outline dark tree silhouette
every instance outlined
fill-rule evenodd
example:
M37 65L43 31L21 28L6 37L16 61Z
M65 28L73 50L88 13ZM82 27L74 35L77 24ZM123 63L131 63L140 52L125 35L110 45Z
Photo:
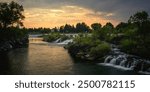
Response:
M116 27L117 30L123 29L127 27L129 25L126 23L123 22L119 23Z
M142 12L138 12L132 16L130 18L128 21L130 23L140 23L140 24L148 20L148 16L149 16L147 12L143 11Z
M100 31L100 30L102 26L100 23L95 23L91 24L91 26L92 30L96 31Z
M140 12L138 12L132 16L131 16L129 20L128 19L129 24L133 24L139 29L137 31L140 36L143 36L144 39L147 35L148 37L150 33L149 28L150 30L150 22L148 13L144 11Z
M64 27L65 32L68 33L72 33L70 32L74 33L75 28L73 28L75 27L68 24L67 23Z
M82 23L77 23L76 27L76 31L79 32L90 32L90 27L86 24L84 22Z
M0 2L0 27L5 29L9 27L18 27L23 26L22 20L26 17L23 15L24 10L22 5L20 5L17 3L13 1L9 3L4 3Z
M109 30L110 30L114 29L114 25L111 23L110 22L106 23L106 25L102 28L105 28Z

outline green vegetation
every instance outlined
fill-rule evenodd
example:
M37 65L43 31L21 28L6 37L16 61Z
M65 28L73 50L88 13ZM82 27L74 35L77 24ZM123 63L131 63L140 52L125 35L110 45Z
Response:
M62 25L64 26L57 27L51 28L53 29L47 28L27 28L25 29L29 32L27 33L34 34L42 34L46 33L47 34L55 32L54 33L60 32L58 33L88 33L92 32L92 31L88 25L83 22L81 23L77 23L76 26L68 24Z
M109 44L106 43L99 40L100 39L94 40L93 36L89 36L85 34L82 35L80 35L74 38L74 42L67 45L66 47L71 55L78 58L82 59L93 60L98 60L102 58L110 52L110 48Z
M23 29L15 28L8 28L10 29L5 30L7 29L3 30L1 28L0 33L0 42L3 42L13 40L21 39L28 36L27 33L27 31Z
M61 34L57 32L58 33L51 33L47 35L45 35L43 36L44 40L45 41L50 42L57 41L55 40L60 39L62 41L69 39L69 37L65 35L61 35Z
M148 13L144 11L140 12L138 12L129 18L129 19L128 23L124 23L122 22L115 27L110 23L108 23L102 27L101 24L97 23L93 23L91 26L92 30L92 36L84 34L77 36L79 37L74 38L74 42L67 45L66 47L71 55L75 57L78 57L82 59L87 59L98 60L105 56L111 51L110 47L108 43L112 43L118 45L122 51L123 51L127 53L140 56L146 58L150 58L150 35L150 19Z
M13 1L10 3L4 3L0 2L0 28L5 29L9 28L10 27L16 27L23 26L22 20L25 18L23 14L24 11L23 6L18 4Z
M121 40L120 46L123 51L133 54L141 56L146 58L150 58L150 45L149 47L150 43L150 20L148 15L149 14L144 11L140 12L138 12L134 15L130 17L128 24L128 26L124 28L126 30L122 33L124 33L125 38Z
M109 44L105 43L100 44L98 46L94 47L93 46L90 50L90 54L93 58L98 59L103 57L107 55L110 51L111 50Z
M25 43L29 42L27 41L28 37L27 33L47 33L48 35L43 36L45 41L51 42L55 41L59 38L62 42L63 41L70 38L69 37L65 35L60 35L63 33L80 33L79 36L78 36L74 38L74 42L67 45L66 47L73 56L75 56L83 58L92 58L96 60L97 60L103 57L109 53L111 49L108 43L112 43L118 45L121 49L123 51L132 54L147 58L150 58L150 28L150 18L147 12L143 11L142 12L138 12L130 17L127 23L122 22L115 27L114 27L112 23L107 23L103 26L99 23L95 23L91 24L91 28L86 24L84 22L80 23L77 23L74 27L74 25L67 24L58 28L59 27L51 28L53 29L47 28L30 28L28 29L23 27L22 19L23 21L25 17L23 14L24 11L23 6L16 3L12 1L11 3L6 3L0 2L0 47L2 48L5 43L12 45L17 44L19 48L19 44Z
M13 2L7 3L0 2L0 52L2 52L7 51L11 49L20 47L24 46L28 44L28 36L27 31L26 31L22 28L20 28L24 26L23 25L22 21L25 17L24 18L23 11L24 11L23 6L16 3L12 1Z

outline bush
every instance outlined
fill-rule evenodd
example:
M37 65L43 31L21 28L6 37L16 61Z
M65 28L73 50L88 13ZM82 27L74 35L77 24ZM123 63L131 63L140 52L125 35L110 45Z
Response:
M122 40L121 43L121 47L125 52L132 53L137 52L135 51L137 47L137 42L133 40L125 39L126 40Z
M50 42L57 41L55 40L60 39L62 41L69 39L69 37L65 35L61 35L60 33L52 33L48 35L44 35L44 37L43 35L44 41Z
M111 51L109 44L103 42L97 39L95 40L91 37L86 36L82 37L79 36L75 38L73 43L68 44L66 47L71 55L75 57L81 58L82 59L86 59L91 58L95 60L96 59L102 58L104 56L109 53L110 49Z
M24 38L25 37L28 35L26 30L15 28L7 28L9 29L4 29L6 30L2 29L4 30L0 29L0 40L1 42L6 41L10 41Z
M110 44L104 43L100 44L98 46L94 47L93 46L90 50L90 53L89 53L91 57L95 58L93 59L98 59L103 57L109 53L111 49L109 45Z
M44 35L44 37L43 35L44 41L51 42L52 42L60 38L62 36L58 33L52 33L48 35Z
M62 40L60 41L64 41L68 39L69 39L69 37L65 35L61 35L60 39Z

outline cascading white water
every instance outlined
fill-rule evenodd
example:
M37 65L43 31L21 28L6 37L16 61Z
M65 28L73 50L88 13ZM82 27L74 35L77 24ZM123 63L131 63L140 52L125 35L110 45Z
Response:
M55 41L54 42L54 43L58 43L61 42L61 38L60 38Z
M117 59L115 58L113 58L110 62L110 64L116 65L116 63Z
M69 39L62 41L61 42L61 38L60 38L55 41L53 42L59 45L66 45L71 42L73 42L73 39Z
M56 44L61 44L65 45L71 42L73 42L73 40L71 39L69 39L62 42Z
M125 53L120 51L121 50L116 47L118 46L112 45L112 50L111 54L106 57L104 61L104 64L109 65L113 65L114 67L119 66L117 67L122 67L127 68L133 70L145 72L150 74L150 61L148 60L142 59L139 57L131 55Z
M108 61L109 61L114 58L110 55L111 56L107 56L105 59L104 63L108 63Z

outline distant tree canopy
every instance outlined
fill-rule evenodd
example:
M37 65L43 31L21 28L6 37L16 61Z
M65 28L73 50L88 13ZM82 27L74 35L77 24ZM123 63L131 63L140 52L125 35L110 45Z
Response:
M9 27L14 27L23 26L22 20L26 17L23 15L24 10L22 5L20 5L17 3L13 1L9 3L6 3L0 2L0 28L4 28L5 29Z
M76 26L76 31L79 32L90 32L90 27L86 24L83 22L81 23L77 23Z
M102 26L100 23L95 23L91 24L91 26L92 30L96 31L100 31L100 30Z
M77 23L76 26L68 24L63 25L65 26L59 26L61 27L57 29L60 30L57 32L64 33L77 33L84 32L82 33L87 32L91 32L91 30L89 26L83 22L81 23ZM56 31L55 30L55 32L56 32Z
M64 25L66 26L61 26L59 30L61 33L71 33L69 32L75 33L75 27L69 24Z
M109 30L110 30L114 29L114 25L112 23L108 22L109 23L105 23L107 24L102 27L105 28Z

